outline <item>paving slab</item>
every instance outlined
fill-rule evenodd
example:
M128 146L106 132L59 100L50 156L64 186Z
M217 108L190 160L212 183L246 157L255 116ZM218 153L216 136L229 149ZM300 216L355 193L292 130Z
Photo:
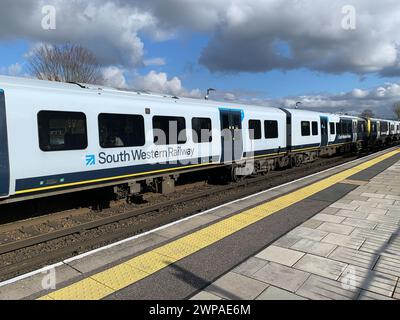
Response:
M330 279L337 280L340 276L347 266L347 264L343 263L333 260L317 256L316 255L306 254L303 258L298 261L294 266L294 268L300 270L305 271L309 273L322 276Z
M302 237L297 235L294 235L286 234L273 243L276 247L277 246L285 248L289 248L297 242L302 239Z
M361 289L363 289L373 293L388 297L392 297L396 286L397 281L397 277L383 273L352 265L349 265L343 273L339 280L339 281L349 283Z
M289 291L294 292L300 288L302 284L306 281L310 274L310 273L305 272L288 267L279 264L273 263L269 263L253 275L253 278L262 281L266 283Z
M302 252L297 251L284 248L272 245L271 245L256 255L256 259L257 258L269 261L274 262L288 266L293 266L300 258L304 256L304 253Z
M233 300L250 300L254 299L262 293L268 286L268 284L233 272L228 273L220 278L215 282L206 288L205 291L211 293L224 299Z
M307 299L298 295L292 293L288 291L272 286L270 286L263 292L258 296L256 300L282 300L286 301L293 300L307 300Z
M315 229L317 228L325 222L323 221L317 220L313 218L314 219L311 219L303 223L301 226L307 228Z
M400 299L400 282L399 282L400 280L398 280L397 286L393 295L394 298L396 299Z
M341 209L335 214L342 217L347 217L361 219L365 219L368 217L369 213L364 210L360 211L353 210L349 210Z
M352 300L356 299L359 295L360 290L354 286L343 284L341 282L333 280L318 276L312 275L295 294L314 300Z
M380 256L380 257L374 268L374 270L391 275L393 275L397 277L400 277L400 257L392 257Z
M395 300L389 297L377 294L373 292L362 290L361 291L359 297L356 299L361 300Z
M290 248L292 249L306 253L308 253L319 256L326 257L335 249L336 249L337 245L321 242L314 241L309 239L302 239L295 244Z
M358 249L361 247L365 240L366 239L361 237L355 236L347 236L339 234L331 233L330 232L327 236L322 239L322 243L327 243L334 244L339 246L346 247L354 249Z
M312 240L317 241L321 241L328 233L328 232L320 230L316 230L309 228L301 227L299 227L295 229L288 233L289 236L294 237L306 238Z
M324 231L329 233L333 233L347 235L351 234L354 230L354 227L343 225L345 224L341 224L335 223L326 222L316 229L319 230Z
M366 240L363 244L360 249L360 251L368 252L391 257L395 256L400 257L400 245L392 242L379 241L381 242L370 240Z
M222 298L209 292L205 291L201 291L190 299L191 300L206 300L204 301L213 300L223 300Z
M331 253L329 256L330 259L357 266L372 270L375 264L379 257L379 255L347 248L339 247Z
M234 269L232 271L240 274L246 276L250 277L253 275L262 268L268 264L268 261L254 257L251 257L251 258L247 260Z
M316 215L312 218L314 219L325 222L335 223L339 224L345 220L345 218L343 217L332 214L327 214L321 213Z
M367 229L374 229L377 225L377 223L376 222L361 220L363 219L350 218L346 218L342 223L342 224L354 227L357 227Z

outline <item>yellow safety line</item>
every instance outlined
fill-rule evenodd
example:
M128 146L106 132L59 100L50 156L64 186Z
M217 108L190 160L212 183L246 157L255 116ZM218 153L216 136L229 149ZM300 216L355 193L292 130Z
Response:
M43 296L40 300L98 300L129 286L196 252L213 244L275 213L309 197L338 183L357 173L362 171L382 161L400 153L400 150L395 150L347 170L275 199L220 221L207 227L162 246L109 269L103 271L63 288Z

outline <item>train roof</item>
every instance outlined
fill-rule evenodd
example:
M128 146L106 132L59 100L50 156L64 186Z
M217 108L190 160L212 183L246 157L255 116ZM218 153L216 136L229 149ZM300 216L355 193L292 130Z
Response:
M243 103L220 101L206 100L173 96L171 95L140 91L119 89L98 85L74 83L66 83L28 78L20 77L0 76L0 89L10 87L20 87L35 90L51 90L62 91L66 93L77 94L93 94L105 96L112 98L144 100L148 101L174 103L178 104L182 103L192 105L198 107L224 108L241 109L245 107L254 112L267 110L272 113L284 113L279 107L270 107ZM331 116L337 116L355 119L362 119L362 118L354 116L298 109L283 108L293 113L305 113L316 114ZM394 120L389 120L372 118L373 121L396 121Z
M131 91L96 85L72 83L65 83L27 78L0 76L0 88L15 87L19 87L28 89L65 91L65 93L78 94L93 94L124 99L129 99L150 100L157 102L182 103L193 105L200 107L207 107L240 109L244 107L254 111L268 110L268 112L283 113L279 108L246 104L226 102L222 101L205 100L190 98L180 97L164 94L160 94L141 91Z

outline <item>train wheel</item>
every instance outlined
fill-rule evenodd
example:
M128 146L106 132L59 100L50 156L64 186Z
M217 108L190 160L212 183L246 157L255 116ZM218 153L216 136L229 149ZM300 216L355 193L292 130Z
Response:
M236 171L237 167L238 166L232 166L231 171L231 180L234 182L239 182L244 180L245 178L246 177L242 175L238 175Z
M301 155L296 155L294 158L294 166L297 167L301 166L301 165L303 162L303 156Z

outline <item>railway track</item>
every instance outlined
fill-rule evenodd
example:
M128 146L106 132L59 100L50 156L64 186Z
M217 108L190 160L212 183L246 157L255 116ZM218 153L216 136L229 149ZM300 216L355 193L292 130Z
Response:
M342 164L360 157L355 155L348 155L319 159L313 163L281 171L272 172L266 176L257 176L238 182L225 185L218 185L196 184L195 186L183 188L170 197L160 200L155 204L148 204L139 206L129 205L115 207L99 212L82 209L54 214L8 224L0 226L0 280L2 281L21 274L93 249L140 233L200 212L239 198L244 197L299 178Z

